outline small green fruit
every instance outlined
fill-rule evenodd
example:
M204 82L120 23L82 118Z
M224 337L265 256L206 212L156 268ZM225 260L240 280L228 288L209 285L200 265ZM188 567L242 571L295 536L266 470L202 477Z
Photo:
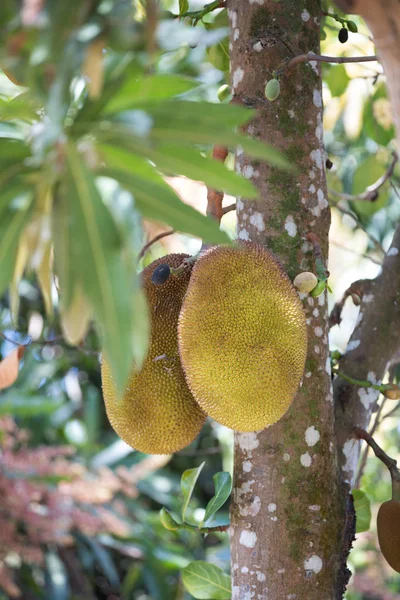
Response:
M229 97L231 93L230 86L226 84L224 84L219 87L217 94L219 101L222 102L228 98L230 98Z
M357 33L358 31L357 24L352 21L347 21L347 26L350 32Z
M317 297L323 293L326 287L326 282L322 280L318 280L318 282L317 284L310 293L311 296L313 297Z
M160 511L160 520L163 526L168 530L174 531L178 529L178 524L173 518L169 512L164 506Z
M274 101L279 97L280 93L280 85L279 80L274 78L274 79L269 80L265 88L265 94L266 98L270 101Z
M325 30L323 28L320 32L320 39L321 41L326 39L327 35Z

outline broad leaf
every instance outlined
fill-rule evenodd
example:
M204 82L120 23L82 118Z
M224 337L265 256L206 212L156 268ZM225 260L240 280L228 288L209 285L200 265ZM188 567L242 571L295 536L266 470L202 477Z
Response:
M217 472L213 477L215 491L214 495L210 500L207 505L205 514L203 519L203 523L206 523L224 504L229 497L231 492L232 483L230 474L227 472Z
M25 346L18 346L0 362L0 390L5 389L13 385L13 383L17 380L19 369L19 360L23 357L25 350Z
M124 260L119 232L109 211L103 202L96 187L93 175L86 167L82 158L73 146L69 145L67 149L67 170L63 188L62 201L69 206L70 216L69 222L74 234L70 236L71 254L74 259L73 272L77 274L85 295L92 304L94 315L103 338L104 349L111 367L117 389L122 391L132 367L133 358L139 366L146 352L146 346L142 334L136 335L135 324L146 320L146 313L141 304L140 319L136 321L134 317L135 276L130 261Z
M179 0L179 14L181 15L189 10L189 4L188 0Z
M196 561L191 563L182 570L182 579L186 588L193 597L197 599L204 600L210 599L217 600L229 600L231 597L231 583L230 576L223 571L218 567L205 561Z
M172 98L176 96L192 90L200 84L197 81L171 74L161 74L147 77L138 77L127 80L112 97L105 107L105 113L112 113L127 110L145 102L155 102Z
M352 493L356 515L356 533L360 533L369 530L370 526L371 518L371 510L370 501L368 497L364 491L359 489L353 489Z
M0 416L7 415L11 415L18 418L30 418L42 415L48 415L60 408L60 402L51 397L37 394L32 396L21 393L16 390L10 390L1 394L0 399Z
M100 175L114 179L119 182L121 186L133 194L137 208L145 218L167 224L179 231L191 234L200 237L209 242L220 243L228 243L229 239L225 233L219 230L218 224L210 218L202 215L194 209L182 202L172 189L160 178L158 182L143 178L137 174L113 169L103 168L98 171Z
M356 194L363 193L369 185L374 183L385 173L386 169L377 159L376 155L371 155L360 164L354 173L351 193ZM352 206L359 215L370 216L382 208L387 205L389 184L387 181L379 190L378 198L374 201L356 200L352 202Z
M325 80L330 90L332 97L337 97L342 95L346 90L350 79L343 64L342 65L330 66L325 77Z
M184 522L187 508L194 490L195 485L202 470L204 466L205 462L204 462L196 468L189 469L184 471L181 478L181 488L183 497L182 510L182 519Z

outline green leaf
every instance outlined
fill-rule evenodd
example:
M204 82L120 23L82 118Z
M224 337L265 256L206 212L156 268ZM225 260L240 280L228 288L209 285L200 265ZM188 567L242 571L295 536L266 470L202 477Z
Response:
M110 213L103 201L96 187L94 178L75 148L71 144L66 147L67 169L63 186L62 201L66 204L69 217L64 224L69 224L73 233L70 237L71 255L74 259L73 272L77 274L85 294L93 306L95 317L103 339L104 350L110 363L117 390L123 390L132 367L133 359L138 367L146 354L147 347L146 342L141 324L146 321L147 315L142 294L135 287L136 278L133 264L124 257L120 234Z
M105 114L127 110L135 107L136 105L148 102L155 102L169 99L189 91L198 86L199 82L191 79L171 74L161 74L152 76L132 78L126 81L111 98L105 108Z
M205 514L202 523L206 523L224 504L228 498L231 492L232 483L230 474L227 472L217 472L213 477L215 491L214 495L210 500L207 505Z
M343 64L329 67L327 74L324 78L330 90L332 97L337 97L342 95L346 90L350 79Z
M0 98L0 121L11 120L17 119L23 121L30 123L38 119L38 117L33 107L33 104L28 93L23 93L10 100L7 100Z
M184 471L181 478L181 488L183 496L182 513L182 519L184 522L187 508L194 490L195 485L200 474L204 466L205 462L204 462L196 468L189 469Z
M206 51L209 62L217 69L224 72L229 71L230 65L229 42L229 38L227 37L220 42L214 46L208 47Z
M32 201L33 194L27 191L20 193L16 188L12 203L1 210L0 227L0 295L6 288L10 282L13 276L20 236L29 219L30 213L29 207ZM13 188L7 193L13 196Z
M182 579L185 586L188 591L194 598L204 600L210 599L217 600L229 600L231 597L231 581L229 576L218 567L205 561L194 561L182 570Z
M188 0L179 0L179 15L181 15L184 13L188 12L189 8L189 4Z
M363 490L357 489L353 489L352 494L354 502L354 506L356 513L356 533L360 533L369 530L370 526L371 518L371 510L370 501L367 495Z
M229 239L225 233L219 230L218 224L210 218L203 216L194 209L182 202L172 189L160 178L158 182L141 177L137 174L115 169L103 168L98 171L99 175L112 178L119 182L121 186L133 194L137 208L145 218L164 223L169 225L175 229L196 236L213 243L229 243Z
M387 94L386 86L382 83L377 88L373 96L369 98L365 105L363 117L364 130L366 135L382 146L386 146L395 138L395 131L390 103Z
M60 407L60 403L49 397L40 395L26 396L15 390L9 390L11 391L3 392L0 398L0 415L13 415L14 417L25 418L35 417L41 415L49 415Z
M358 194L364 192L367 187L377 181L386 171L385 167L377 160L376 156L371 155L364 160L358 167L354 173L351 194ZM385 206L388 200L388 181L379 190L379 195L376 201L355 200L351 202L352 207L358 214L366 217L370 216Z

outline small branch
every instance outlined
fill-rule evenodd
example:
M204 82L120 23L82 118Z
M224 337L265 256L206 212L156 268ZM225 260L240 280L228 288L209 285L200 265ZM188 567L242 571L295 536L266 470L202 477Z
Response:
M363 380L355 378L342 371L336 369L331 372L339 377L350 383L359 387L366 388L372 388L380 392L385 396L389 392L400 390L400 389L397 385L392 383L384 384L375 384L367 380ZM386 396L390 398L390 395Z
M392 154L392 160L386 172L373 184L367 187L364 192L354 195L338 192L334 190L329 190L329 193L337 197L341 200L356 201L360 201L358 200L373 202L377 200L379 195L379 189L392 177L396 164L398 160L398 156L395 150Z
M357 297L361 300L366 291L366 287L370 284L371 280L359 280L352 283L349 287L344 293L340 301L337 302L333 308L329 318L329 327L332 327L337 324L339 325L341 322L341 314L345 303L348 297L352 297L354 302L357 306Z
M308 232L306 236L308 240L313 246L314 253L316 270L318 279L325 281L329 278L329 271L326 269L320 241L317 235L312 232Z
M207 208L206 215L213 217L219 224L221 220L224 213L223 211L222 204L224 196L224 191L214 189L207 186ZM228 155L228 149L224 146L219 145L215 145L212 152L213 159L223 163Z
M234 203L232 204L222 208L222 211L223 215L224 215L232 211L236 210L236 203Z
M153 238L147 243L143 246L138 255L138 260L141 260L146 253L149 248L155 243L161 239L167 236L171 235L175 233L175 229L170 229L157 235Z
M374 55L372 56L346 57L334 57L322 55L319 55L311 53L299 55L293 58L283 66L274 72L278 75L284 74L282 73L293 68L299 64L305 62L322 62L342 64L345 63L354 63L365 62L378 61L378 57Z
M181 523L183 524L179 524L178 529L182 529L192 531L199 533L207 534L215 532L225 532L229 529L229 524L225 525L209 527L199 527L185 523Z
M220 8L226 8L226 0L214 0L214 1L204 6L203 9L195 11L188 11L184 13L177 15L173 16L181 18L189 17L194 19L195 24L204 17L208 14Z
M157 4L156 0L146 0L146 6L147 28L147 49L149 56L150 64L155 53L157 45L156 42L156 33L158 17L157 12Z
M388 469L391 475L392 482L400 482L400 472L397 467L397 461L388 456L383 450L375 441L371 435L365 430L359 427L353 427L354 436L358 439L363 440L372 448L374 452L376 457L383 462Z

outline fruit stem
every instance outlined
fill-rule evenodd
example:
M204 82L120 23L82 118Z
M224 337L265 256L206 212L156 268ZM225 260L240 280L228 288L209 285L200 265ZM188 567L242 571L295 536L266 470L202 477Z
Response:
M353 427L354 436L358 439L363 440L372 448L377 458L383 462L390 472L392 483L392 499L400 501L400 472L397 466L397 461L387 455L384 451L367 431L359 427Z

